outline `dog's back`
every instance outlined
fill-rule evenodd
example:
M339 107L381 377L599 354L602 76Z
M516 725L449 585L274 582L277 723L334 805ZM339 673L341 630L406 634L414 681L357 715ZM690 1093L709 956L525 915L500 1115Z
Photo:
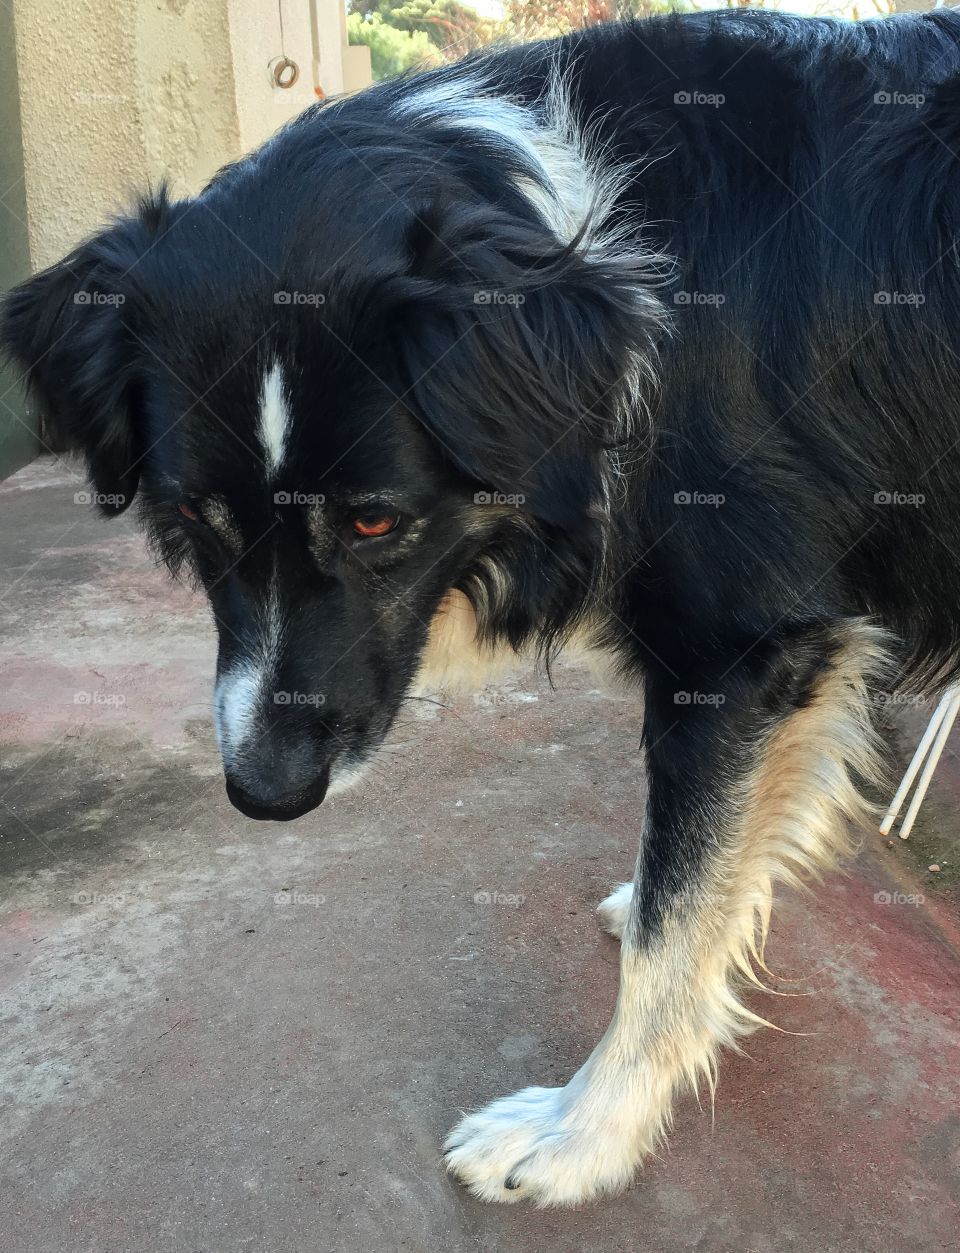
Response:
M658 650L723 617L747 633L766 630L805 594L809 616L874 613L911 644L913 671L948 666L960 643L960 163L960 14L941 12L855 25L746 12L690 15L571 36L576 101L614 154L638 163L630 195L642 212L646 236L677 260L665 296L675 319L675 335L664 343L652 458L641 457L635 485L640 551L650 551L635 574L623 609ZM676 622L656 592L679 579L685 588L683 621Z

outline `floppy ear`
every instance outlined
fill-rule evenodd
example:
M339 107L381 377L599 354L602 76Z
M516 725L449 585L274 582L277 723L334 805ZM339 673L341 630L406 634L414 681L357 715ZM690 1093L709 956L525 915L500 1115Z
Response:
M136 222L124 222L81 246L62 261L41 272L4 296L0 313L0 344L11 358L25 370L26 381L52 431L69 447L83 452L101 510L108 515L120 514L131 503L139 483L138 344L125 323L124 274L139 253L126 256Z
M412 257L408 302L400 318L400 353L411 405L459 468L477 481L519 498L520 507L547 522L570 526L603 497L611 450L628 439L645 411L646 393L653 383L657 341L668 323L663 305L653 291L648 262L635 249L591 248L584 237L563 246L540 225L498 211L434 207L419 214L410 234Z

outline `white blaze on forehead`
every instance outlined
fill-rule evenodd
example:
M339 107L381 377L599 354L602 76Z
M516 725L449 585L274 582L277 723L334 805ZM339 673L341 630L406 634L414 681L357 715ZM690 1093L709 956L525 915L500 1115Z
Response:
M264 450L267 469L270 474L276 474L284 459L286 441L290 424L290 411L287 403L282 372L279 361L274 361L263 377L260 402L259 433Z

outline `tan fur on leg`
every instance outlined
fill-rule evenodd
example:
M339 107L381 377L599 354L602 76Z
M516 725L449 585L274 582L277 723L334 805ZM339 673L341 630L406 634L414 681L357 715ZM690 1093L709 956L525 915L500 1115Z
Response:
M765 1023L739 999L743 980L759 983L752 963L761 957L776 880L794 884L836 862L851 846L847 823L865 809L853 776L876 777L879 758L870 724L868 682L884 663L884 635L866 623L847 624L843 641L817 682L806 707L785 718L759 747L756 766L728 815L725 837L698 888L674 902L656 939L641 939L638 918L631 910L623 935L620 993L612 1025L587 1062L564 1089L531 1088L494 1103L463 1120L447 1140L448 1167L482 1198L511 1201L527 1197L542 1205L574 1204L625 1186L643 1156L652 1151L669 1121L673 1096L706 1080L714 1091L718 1050ZM614 894L618 914L623 907L622 889Z

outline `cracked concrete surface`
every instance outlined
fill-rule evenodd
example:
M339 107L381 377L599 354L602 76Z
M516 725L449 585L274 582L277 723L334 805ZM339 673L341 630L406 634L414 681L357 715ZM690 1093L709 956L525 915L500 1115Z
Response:
M460 1111L530 1083L563 1082L605 1030L616 992L617 946L596 927L594 905L632 866L642 799L636 702L603 694L585 672L561 666L557 689L521 672L487 700L412 706L366 785L291 825L248 824L224 799L209 714L214 645L204 600L154 571L131 519L106 524L73 499L83 482L66 465L42 460L0 486L0 995L1 999L0 1230L13 1253L286 1250L723 1251L957 1249L960 1194L960 928L957 921L956 757L939 774L914 854L868 834L862 859L811 897L785 899L767 953L778 997L756 995L751 1003L784 1030L760 1032L724 1061L715 1108L683 1100L668 1146L623 1197L571 1213L482 1206L442 1174L437 1145ZM909 744L923 713L913 710L902 741ZM944 863L943 880L924 870L934 855Z

